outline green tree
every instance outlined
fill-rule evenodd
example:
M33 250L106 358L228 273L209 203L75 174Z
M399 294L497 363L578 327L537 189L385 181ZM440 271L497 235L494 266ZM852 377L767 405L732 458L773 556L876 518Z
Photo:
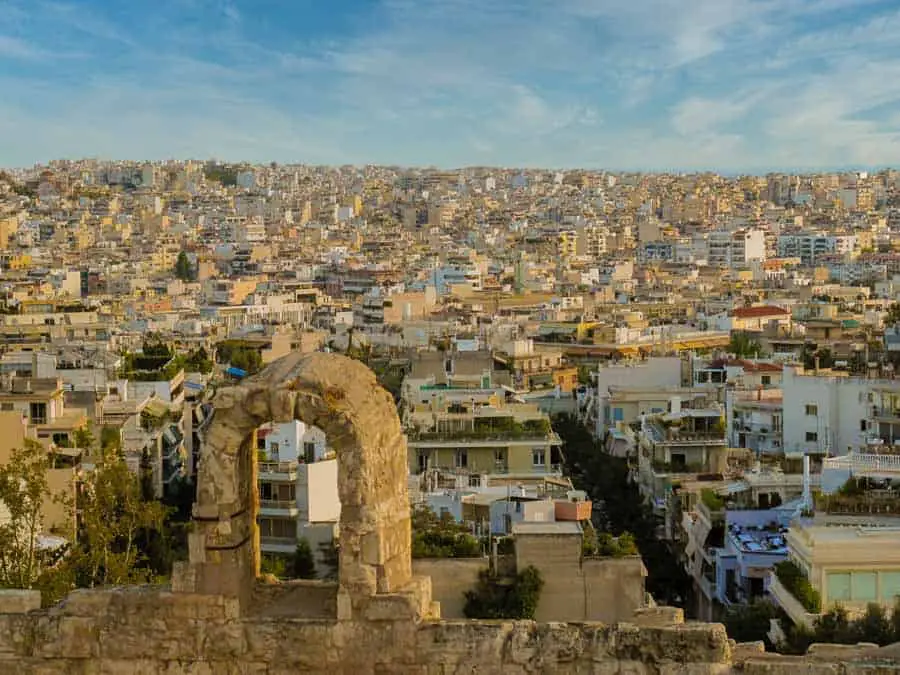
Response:
M465 597L464 614L469 619L498 619L533 620L544 584L541 574L535 567L529 566L518 573L511 584L507 578L493 577L486 569L481 572L475 589L466 592Z
M769 641L767 635L770 629L772 619L782 619L782 612L772 603L764 599L759 599L747 605L733 605L729 607L724 616L723 621L729 637L739 642Z
M140 480L121 459L107 459L88 475L82 487L78 504L80 513L77 543L66 562L71 567L78 587L90 587L132 583L145 583L152 580L153 574L147 563L147 557L140 548L141 538L149 531L161 531L168 511L162 503L143 500Z
M194 276L194 271L186 252L181 250L177 258L174 269L175 276L179 279L185 282L193 280Z
M315 579L317 575L315 563L311 547L307 538L301 538L298 542L296 550L293 559L293 577L301 579Z
M25 589L33 588L37 582L41 572L41 563L37 538L42 529L42 507L48 492L47 474L49 463L46 450L36 442L27 439L23 448L13 450L8 462L0 467L0 502L8 514L6 519L0 522L0 586Z
M89 451L93 449L96 441L93 432L92 426L89 422L87 425L76 430L73 435L76 448L87 450Z
M470 534L469 529L465 524L457 523L449 513L443 513L439 516L429 507L416 507L412 513L412 557L419 558L477 557L483 554L478 540Z
M730 341L727 347L727 351L739 358L754 358L759 356L762 350L760 343L745 332L733 332L730 338Z

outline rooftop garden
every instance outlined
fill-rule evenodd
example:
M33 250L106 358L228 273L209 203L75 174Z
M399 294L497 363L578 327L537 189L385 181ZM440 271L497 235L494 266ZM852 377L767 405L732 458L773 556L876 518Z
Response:
M422 430L414 430L409 435L413 438L425 440L495 439L513 439L546 438L552 431L550 421L544 418L535 419L519 422L512 417L487 417L474 419L473 427L469 429L448 431Z

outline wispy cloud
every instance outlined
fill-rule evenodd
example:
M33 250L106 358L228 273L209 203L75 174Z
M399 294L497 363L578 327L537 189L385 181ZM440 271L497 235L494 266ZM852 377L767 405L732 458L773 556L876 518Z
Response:
M16 94L0 101L0 164L28 162L58 155L201 156L329 162L362 161L435 164L495 163L665 168L730 168L887 162L899 155L897 130L900 72L900 17L894 0L641 0L385 0L332 3L304 0L281 3L245 0L162 0L151 9L93 0L6 0L10 6L0 43L0 70L11 74L0 85ZM57 53L81 55L67 64L44 57Z

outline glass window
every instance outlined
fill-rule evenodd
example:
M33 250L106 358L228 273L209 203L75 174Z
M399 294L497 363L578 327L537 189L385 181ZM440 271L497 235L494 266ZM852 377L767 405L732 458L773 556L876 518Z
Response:
M881 600L892 604L895 598L900 595L900 571L895 572L881 572L881 586L880 590L881 594Z
M873 572L854 572L852 576L852 595L854 601L870 601L874 602L878 599L877 592L877 573Z
M808 416L817 416L817 404L806 404L805 409L805 414Z
M817 440L817 432L806 432L805 436L806 442L816 442Z
M545 450L540 448L536 448L532 450L533 464L535 466L545 466Z
M612 409L613 411L613 421L617 422L624 420L624 412L622 408L616 407Z
M827 573L827 600L829 604L838 601L849 601L851 598L851 577L850 573Z

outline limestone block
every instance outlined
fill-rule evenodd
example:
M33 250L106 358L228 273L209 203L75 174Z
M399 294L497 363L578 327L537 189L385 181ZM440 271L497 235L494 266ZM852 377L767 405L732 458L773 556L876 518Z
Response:
M41 608L41 596L39 591L31 590L9 589L0 589L0 614L13 614L29 612Z

